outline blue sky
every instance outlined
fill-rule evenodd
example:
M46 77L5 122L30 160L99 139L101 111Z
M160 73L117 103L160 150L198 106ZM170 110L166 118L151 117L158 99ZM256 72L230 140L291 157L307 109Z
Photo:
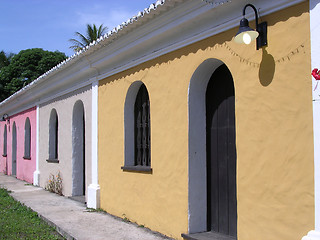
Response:
M7 53L17 53L21 50L32 48L42 48L45 50L53 51L57 50L66 53L67 56L71 56L74 52L68 47L72 44L68 40L71 38L75 38L74 33L77 31L85 34L85 29L87 23L91 24L94 23L97 25L103 24L110 30L124 21L133 16L157 0L0 0L0 7L1 11L0 18L0 51L3 50Z

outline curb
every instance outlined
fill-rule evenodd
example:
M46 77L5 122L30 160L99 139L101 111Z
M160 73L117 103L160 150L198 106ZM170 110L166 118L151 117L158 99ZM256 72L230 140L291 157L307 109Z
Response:
M55 228L56 231L62 236L68 240L76 240L76 238L74 237L69 233L65 231L60 227L54 223L50 220L38 213L38 216L42 219L49 225Z

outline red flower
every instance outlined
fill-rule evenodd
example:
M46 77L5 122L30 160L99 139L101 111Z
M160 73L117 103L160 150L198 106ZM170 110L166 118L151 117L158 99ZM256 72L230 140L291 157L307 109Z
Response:
M313 69L312 73L311 73L313 77L317 80L320 80L320 70L319 72L317 68L316 68L314 69Z

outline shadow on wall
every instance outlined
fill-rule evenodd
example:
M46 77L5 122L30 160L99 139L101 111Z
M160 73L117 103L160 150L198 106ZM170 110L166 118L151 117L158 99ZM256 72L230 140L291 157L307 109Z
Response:
M266 48L264 47L263 46L262 59L262 60L260 64L259 73L259 79L262 86L266 87L272 83L275 71L275 61L273 56L267 52Z

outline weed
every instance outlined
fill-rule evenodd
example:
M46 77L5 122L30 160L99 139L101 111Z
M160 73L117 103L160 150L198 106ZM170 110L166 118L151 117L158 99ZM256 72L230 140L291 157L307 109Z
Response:
M62 187L63 189L62 183L62 179L60 173L59 171L57 175L51 174L50 173L49 179L46 184L45 189L51 192L56 193L62 196Z
M123 216L122 220L125 222L130 222L130 221L126 216L125 214L121 215Z
M106 212L102 209L100 208L95 209L93 208L88 208L87 206L86 211L87 212Z

